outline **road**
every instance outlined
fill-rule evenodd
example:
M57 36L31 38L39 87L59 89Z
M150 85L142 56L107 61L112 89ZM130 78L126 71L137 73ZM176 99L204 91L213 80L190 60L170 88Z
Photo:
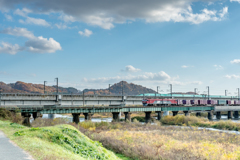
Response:
M6 137L2 131L0 131L0 159L3 160L32 160L34 159L23 150L17 146Z

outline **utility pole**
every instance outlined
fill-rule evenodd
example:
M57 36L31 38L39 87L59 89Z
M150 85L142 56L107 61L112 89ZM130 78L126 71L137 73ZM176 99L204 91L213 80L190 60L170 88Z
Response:
M208 101L209 99L209 86L207 86L208 92Z
M157 86L157 95L159 93L158 88L160 88L160 86Z
M172 99L172 84L169 84L170 88L171 97Z
M197 88L194 88L194 94L195 92L194 96L194 100L197 93Z
M238 92L238 100L240 100L239 93L239 88L237 88Z
M123 95L123 80L122 82L122 97Z
M111 84L109 84L109 96L110 94L110 90Z
M58 95L58 78L55 78L56 82L57 92Z
M228 90L225 90L225 96L227 96L227 94Z
M45 89L47 81L44 81L44 95L45 93Z

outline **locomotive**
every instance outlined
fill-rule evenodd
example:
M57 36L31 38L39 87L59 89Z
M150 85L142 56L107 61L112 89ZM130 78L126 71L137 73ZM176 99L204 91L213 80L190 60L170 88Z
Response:
M240 100L188 100L170 99L143 99L142 102L143 106L160 106L165 105L163 106L170 105L177 105L175 106L189 105L194 106L194 105L198 106L207 105L230 105L228 106L240 105Z

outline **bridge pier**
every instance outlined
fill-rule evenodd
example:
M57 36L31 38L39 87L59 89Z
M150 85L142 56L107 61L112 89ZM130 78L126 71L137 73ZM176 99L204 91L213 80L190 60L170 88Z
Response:
M80 113L72 113L73 118L73 122L77 124L81 121L79 119Z
M233 115L233 112L232 111L228 111L228 119L232 119Z
M208 114L208 118L211 122L213 119L213 111L209 111Z
M119 112L112 112L113 116L113 122L118 122L119 120Z
M33 112L33 114L32 114L35 121L36 119L37 118L42 117L42 116L40 112Z
M235 119L239 119L239 112L238 111L234 111L234 117Z
M83 114L85 117L85 122L87 120L91 120L93 114L89 113L83 113Z
M153 112L145 112L145 122L148 123L151 121L151 113Z
M188 111L183 111L185 115L186 116L190 116L190 112Z
M216 117L219 121L221 118L221 112L216 112Z
M125 121L129 120L127 121L131 122L131 114L133 113L128 112L124 112L125 116Z
M51 119L55 119L56 115L54 114L48 114L48 118Z
M163 116L163 112L161 111L156 111L157 115L157 119L160 121Z
M175 116L178 114L178 111L172 111L174 117Z
M201 112L197 112L196 115L198 117L202 116L201 115Z
M30 126L30 120L31 114L29 113L23 113L22 111L21 116L24 117L23 124L27 126Z

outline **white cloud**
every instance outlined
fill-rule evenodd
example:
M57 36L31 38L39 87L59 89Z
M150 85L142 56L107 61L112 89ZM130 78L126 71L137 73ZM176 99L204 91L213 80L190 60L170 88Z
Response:
M45 21L47 20L37 18L27 17L26 17L25 21L21 19L19 21L20 23L25 24L31 24L43 26L47 27L51 25L47 22Z
M62 23L59 23L54 25L59 29L65 29L69 27L67 25Z
M13 19L11 15L6 14L4 15L7 20L9 21L13 21Z
M22 50L22 46L21 48L18 44L13 45L5 42L2 42L2 48L0 45L0 53L4 53L14 55L18 52Z
M77 0L79 1L71 0L67 1L51 0L51 4L48 0L37 0L33 1L27 0L21 0L21 6L27 6L33 10L30 10L25 8L16 10L15 13L22 16L27 16L27 14L33 12L38 14L55 13L59 13L62 15L58 18L65 22L69 22L69 23L77 21L101 27L105 29L109 29L113 28L115 23L121 23L132 22L138 20L142 20L149 23L162 22L186 22L194 24L202 23L208 21L219 21L223 20L226 16L228 12L228 7L224 7L223 9L219 10L204 8L200 10L194 9L194 11L192 7L196 1L194 0L153 0L149 1L143 0L133 0L129 1L125 0L121 1L112 1L109 4L109 0L94 1L92 0L84 1L86 0ZM5 9L12 8L20 4L20 2L18 1L1 0L2 2L2 6L0 6L0 9L7 8ZM213 0L209 0L205 2L208 4L215 1Z
M47 38L43 38L41 35L40 37L36 37L32 39L29 39L25 44L26 47L28 47L28 49L30 52L39 53L52 53L58 50L61 50L62 49L60 43L56 41L52 38L49 38L49 41Z
M28 38L28 40L29 41L25 42L25 47L21 47L24 48L27 50L27 51L37 53L52 53L62 49L60 43L56 41L52 38L47 39L42 37L43 36L35 37L33 33L24 28L8 28L6 29L0 32L0 33L9 34L15 36L20 36ZM18 45L16 46L15 44L15 48L11 50L11 47L7 47L9 48L9 53L13 53L16 54L17 50L17 46L19 47ZM7 46L6 44L5 46ZM6 50L6 47L5 48Z
M17 15L27 18L24 20L20 19L19 22L23 24L31 24L43 26L47 27L51 25L46 21L46 20L38 18L29 17L28 14L33 12L33 11L27 8L23 8L22 10L19 9L15 10L14 14L18 14Z
M235 59L232 61L230 61L230 63L235 64L239 64L240 63L240 59Z
M240 3L240 0L230 0L230 2L236 2Z
M88 37L94 33L90 30L86 29L84 31L80 31L78 32L80 35Z
M180 66L183 68L188 68L190 66L182 65L184 66Z
M73 16L67 15L62 15L58 18L64 21L65 22L75 22L76 20Z
M216 70L220 70L224 68L220 65L214 65L214 66Z
M239 75L231 74L233 75L226 75L225 77L229 79L239 79L240 77Z
M32 11L32 10L25 8L21 9L23 10L18 9L14 11L14 14L16 14L23 17L27 17L28 14L33 12Z
M9 28L5 29L1 31L0 32L1 33L7 34L15 36L20 36L28 38L33 38L35 37L33 33L29 31L25 28Z
M193 66L182 65L181 68L186 68L195 67Z
M125 65L125 69L121 71L128 72L137 72L142 70L137 68L136 68L131 65L127 65L126 67Z

